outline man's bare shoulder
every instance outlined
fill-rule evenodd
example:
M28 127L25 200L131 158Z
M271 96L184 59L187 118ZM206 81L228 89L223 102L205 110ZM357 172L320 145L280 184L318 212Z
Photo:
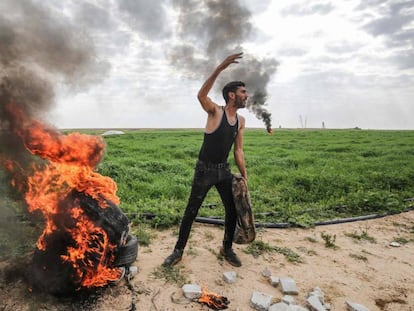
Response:
M211 104L212 102L212 107L211 112L208 113L212 115L213 116L218 116L216 115L220 116L222 111L223 111L223 106L217 104L212 101Z

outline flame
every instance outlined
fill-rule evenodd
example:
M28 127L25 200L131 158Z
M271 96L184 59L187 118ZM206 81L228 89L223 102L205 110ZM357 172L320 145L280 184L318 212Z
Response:
M272 128L269 127L266 129L269 135L272 135L273 133L273 132Z
M110 243L106 232L95 224L84 212L75 198L71 203L61 203L66 199L70 198L73 191L82 193L96 201L100 208L106 208L109 201L119 205L119 199L116 195L117 187L113 180L94 171L102 158L105 147L103 139L99 137L77 133L64 135L56 130L28 117L24 112L15 105L9 105L5 107L12 116L13 122L12 131L19 136L27 150L32 154L40 157L44 161L37 161L30 166L32 171L27 178L25 198L30 212L40 211L45 219L45 227L37 242L37 249L44 251L48 246L47 238L58 230L64 230L73 241L66 249L66 253L60 256L63 262L70 262L75 272L74 277L81 287L92 287L103 286L110 282L118 279L122 273L121 269L111 267L114 257L113 252L116 246ZM19 167L18 162L2 161L10 171Z
M212 292L208 292L208 291L207 287L203 286L202 287L202 294L200 298L197 301L201 303L205 304L210 308L212 308L216 310L222 310L227 309L230 302L226 297Z
M108 238L106 232L101 228L96 226L87 218L82 209L78 207L71 210L71 214L76 221L76 225L74 229L69 229L68 231L76 243L77 247L68 247L68 254L60 256L64 261L71 262L76 269L77 274L76 278L81 281L82 287L91 287L104 286L110 281L118 280L122 272L118 268L108 269L107 266L108 262L104 261L107 259L113 260L113 256L106 258L105 254L114 250L115 246L109 244ZM81 269L85 266L90 267L94 267L94 269ZM90 258L101 258L98 262Z

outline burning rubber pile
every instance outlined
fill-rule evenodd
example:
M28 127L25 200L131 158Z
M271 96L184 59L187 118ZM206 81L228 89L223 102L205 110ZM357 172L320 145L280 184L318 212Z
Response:
M79 290L101 287L121 279L136 259L138 251L137 238L129 234L128 219L118 207L119 199L116 195L117 187L113 180L96 172L96 168L102 158L105 147L104 141L99 137L74 133L65 136L56 130L28 117L18 104L7 104L2 115L7 115L8 123L4 132L19 139L27 152L24 156L10 158L0 155L0 161L7 169L11 177L11 184L23 193L29 212L42 214L44 221L44 230L38 240L29 269L29 280L33 288L59 295L67 295Z

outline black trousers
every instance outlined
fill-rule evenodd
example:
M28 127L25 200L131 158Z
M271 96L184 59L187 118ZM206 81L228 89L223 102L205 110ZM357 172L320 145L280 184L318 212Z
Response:
M206 196L209 190L214 186L216 187L223 203L225 210L225 229L223 241L223 246L231 249L236 226L237 216L232 191L232 176L229 165L227 163L215 164L207 164L197 160L192 186L191 192L186 209L183 216L180 227L178 240L175 246L175 249L184 249L189 238L191 227Z

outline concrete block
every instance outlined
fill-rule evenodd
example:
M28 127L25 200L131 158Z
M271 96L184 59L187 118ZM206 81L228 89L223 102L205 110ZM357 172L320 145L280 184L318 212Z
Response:
M230 283L235 283L237 279L237 273L233 271L227 271L229 272L224 272L223 274L223 278L225 282Z
M314 287L316 288L313 288L312 292L309 293L307 297L314 296L318 297L318 298L323 306L324 302L325 304L324 298L324 294L320 288L318 287Z
M282 302L274 304L269 307L268 311L289 311L289 306L286 304Z
M259 292L255 291L256 292L253 292L251 299L251 304L254 309L260 311L267 311L271 305L273 298L273 296Z
M186 298L191 299L191 300L200 298L202 294L202 290L200 285L192 284L186 284L184 285L183 285L182 289Z
M369 311L369 309L364 306L360 304L349 301L346 301L347 306L349 311Z
M274 276L270 276L269 281L269 282L273 287L277 287L279 285L280 281L279 277Z
M294 280L290 278L280 278L280 282L281 288L283 293L289 295L298 295L298 293L299 293Z
M316 295L310 295L307 299L307 303L311 311L327 311L325 307L323 305L319 299Z

